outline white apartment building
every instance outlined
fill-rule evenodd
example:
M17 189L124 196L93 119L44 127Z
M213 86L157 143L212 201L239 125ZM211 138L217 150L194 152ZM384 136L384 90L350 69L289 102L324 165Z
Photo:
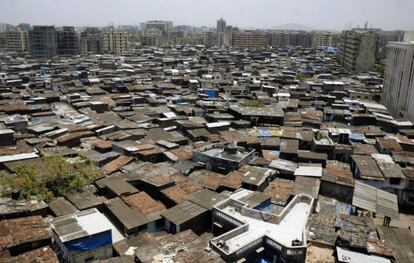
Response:
M28 32L20 30L19 28L15 28L15 29L6 32L5 36L6 44L6 50L10 51L19 52L24 52L29 50L29 37Z
M328 32L315 31L312 35L312 47L316 48L323 47L328 47L332 45L333 37L334 36L330 33Z
M118 31L113 28L114 27L109 27L104 30L103 35L103 48L104 52L116 54L120 54L124 53L129 50L128 49L128 33L126 32Z
M387 55L385 75L384 78L384 83L381 101L383 105L387 107L390 113L396 118L400 118L402 117L407 118L412 121L414 120L414 42L390 42Z

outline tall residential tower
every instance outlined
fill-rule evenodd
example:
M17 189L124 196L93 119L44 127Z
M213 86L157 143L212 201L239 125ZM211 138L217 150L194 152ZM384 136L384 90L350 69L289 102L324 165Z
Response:
M115 30L114 27L110 26L103 31L103 48L104 52L108 53L117 54L121 54L127 51L128 49L128 33L126 32Z
M396 118L404 117L414 121L414 42L390 42L388 48L383 90L381 102L386 106L391 114Z
M49 58L57 55L57 34L54 26L34 26L32 30L29 31L29 37L31 56L34 58Z
M366 72L372 70L374 66L376 61L377 47L377 35L375 32L364 30L347 30L342 32L339 46L340 52L338 57L341 65L350 70L356 72Z
M25 52L29 50L29 41L28 32L22 30L18 27L14 29L6 32L5 34L6 46L6 50L16 52Z
M223 35L225 33L227 24L226 25L226 21L222 18L218 20L217 21L217 40L220 46L221 46Z
M69 56L78 54L78 34L75 30L75 28L70 26L66 26L59 30L57 32L58 55L65 56Z

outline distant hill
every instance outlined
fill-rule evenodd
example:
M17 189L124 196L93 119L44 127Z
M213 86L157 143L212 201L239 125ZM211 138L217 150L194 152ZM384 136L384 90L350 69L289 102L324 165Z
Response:
M274 29L289 30L301 30L308 31L315 30L315 28L314 28L300 24L290 23L285 23L287 24L282 24L275 27L274 28Z

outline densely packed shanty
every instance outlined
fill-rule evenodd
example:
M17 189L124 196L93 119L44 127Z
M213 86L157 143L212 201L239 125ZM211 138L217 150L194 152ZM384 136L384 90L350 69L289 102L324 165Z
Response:
M3 54L0 58L0 97L0 157L2 182L15 182L2 185L0 236L2 262L108 262L414 262L414 237L411 233L414 217L406 214L414 208L414 124L406 119L394 119L380 102L382 78L376 72L354 75L337 63L335 55L323 49L294 48L232 49L207 48L203 46L174 46L132 49L122 56L108 55L83 55L45 59L15 58ZM69 183L59 175L69 175Z

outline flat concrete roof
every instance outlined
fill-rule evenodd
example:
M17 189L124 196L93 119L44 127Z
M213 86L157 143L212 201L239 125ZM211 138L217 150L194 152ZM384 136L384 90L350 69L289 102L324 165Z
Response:
M313 202L313 198L307 195L298 195L288 204L278 216L282 219L278 222L274 222L266 221L262 218L270 217L271 214L257 210L254 210L263 217L260 218L252 216L248 213L242 213L240 209L235 206L233 202L229 202L228 205L220 209L220 211L238 221L248 225L248 230L225 241L226 253L230 254L240 249L258 239L265 236L273 240L286 247L292 247L292 241L295 240L303 241L306 246L306 240L304 240L306 223L311 212ZM242 203L238 200L246 195L245 190L233 195L229 198ZM307 197L310 202L303 201L301 197ZM220 236L215 238L215 242L220 240ZM223 203L216 205L217 208L222 205ZM244 207L247 208L246 203Z
M235 211L234 207L229 206L224 209L225 212L240 221L249 224L249 230L226 241L226 245L229 246L230 250L236 250L263 236L267 236L274 240L276 240L286 246L291 246L291 240L298 240L303 241L303 231L309 215L310 209L310 205L305 203L299 203L295 205L282 220L279 224L271 223L245 216Z
M238 149L236 153L230 153L224 150L224 148L211 148L213 149L209 149L203 152L203 154L213 157L229 160L237 162L240 162L247 157L250 153L248 152L240 152Z

